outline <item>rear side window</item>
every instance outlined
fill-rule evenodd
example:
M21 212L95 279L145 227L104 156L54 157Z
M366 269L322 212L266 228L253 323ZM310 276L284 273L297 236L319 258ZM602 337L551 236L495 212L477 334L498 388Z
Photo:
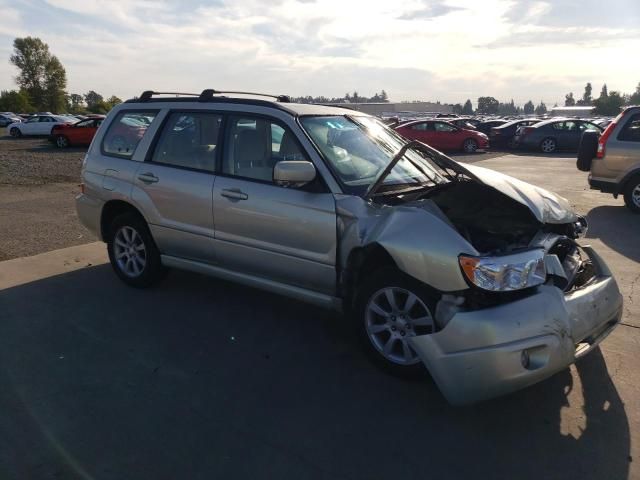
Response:
M131 158L144 134L157 115L157 111L123 111L118 114L116 118L112 121L103 139L102 146L102 152L107 155L117 156L125 158Z
M438 122L434 124L435 130L435 131L442 132L452 132L456 130L454 126L444 123Z
M640 142L640 113L637 113L630 118L624 126L617 138L621 141Z
M213 172L215 168L215 159L222 118L219 114L204 112L189 113L181 112L174 112L169 116L153 154L152 162Z

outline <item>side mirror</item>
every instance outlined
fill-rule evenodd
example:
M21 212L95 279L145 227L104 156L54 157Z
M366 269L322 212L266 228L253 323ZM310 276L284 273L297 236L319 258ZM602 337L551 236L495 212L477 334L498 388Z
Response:
M273 175L273 180L275 184L287 187L299 187L314 180L316 176L316 170L314 165L309 161L280 161L275 164Z

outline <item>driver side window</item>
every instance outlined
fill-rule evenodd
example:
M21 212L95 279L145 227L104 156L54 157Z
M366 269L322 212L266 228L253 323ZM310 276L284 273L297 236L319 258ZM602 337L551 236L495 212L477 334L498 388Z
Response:
M307 160L293 133L287 128L273 121L264 118L243 116L231 116L228 123L225 153L221 173L251 179L272 182L274 166L277 162L287 160Z

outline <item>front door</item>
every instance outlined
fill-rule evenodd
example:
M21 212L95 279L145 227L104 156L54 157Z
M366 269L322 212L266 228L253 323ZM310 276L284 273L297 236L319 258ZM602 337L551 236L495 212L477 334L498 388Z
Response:
M24 135L38 135L38 130L40 119L42 117L30 117L26 122L25 122L20 125L20 129Z
M334 197L319 178L310 184L300 188L286 188L273 183L273 167L277 161L307 159L293 133L278 121L249 115L229 116L225 137L225 146L220 175L215 179L214 200L215 246L220 264L228 269L294 286L329 294L335 294L336 272L336 218Z

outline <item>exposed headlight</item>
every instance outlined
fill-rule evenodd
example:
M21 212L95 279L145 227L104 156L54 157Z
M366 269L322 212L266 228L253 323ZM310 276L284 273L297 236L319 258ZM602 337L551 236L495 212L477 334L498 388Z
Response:
M544 260L544 251L540 248L519 253L501 256L479 257L460 255L459 260L460 265L468 280L475 285L482 289L495 292L520 290L542 284L546 279L546 272Z

